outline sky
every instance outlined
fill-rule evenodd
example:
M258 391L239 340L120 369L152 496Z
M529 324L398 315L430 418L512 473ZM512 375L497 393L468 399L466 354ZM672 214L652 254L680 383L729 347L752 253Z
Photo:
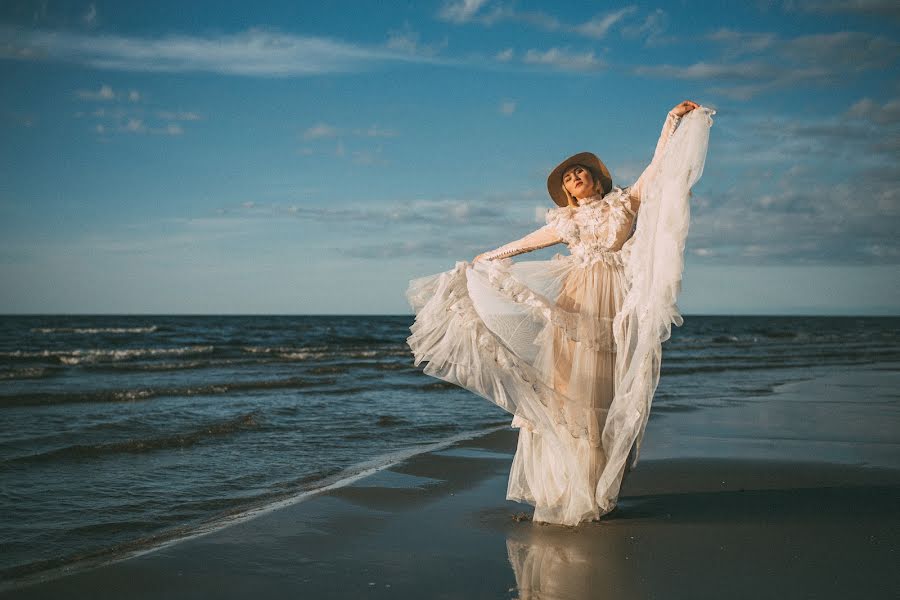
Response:
M135 314L412 314L403 294L410 279L444 271L539 228L549 207L545 176L563 158L586 149L601 156L622 188L634 182L649 162L668 111L686 98L716 110L703 177L694 188L679 309L688 314L900 315L900 70L900 5L896 1L850 0L618 3L485 0L401 2L79 2L8 0L0 7L0 313ZM513 260L545 259L566 249L557 245Z

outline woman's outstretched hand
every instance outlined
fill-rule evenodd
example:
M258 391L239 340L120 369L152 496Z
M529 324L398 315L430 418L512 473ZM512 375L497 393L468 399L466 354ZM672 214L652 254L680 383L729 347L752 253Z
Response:
M675 107L669 113L679 117L682 117L689 112L694 109L699 108L698 104L690 100L686 100Z

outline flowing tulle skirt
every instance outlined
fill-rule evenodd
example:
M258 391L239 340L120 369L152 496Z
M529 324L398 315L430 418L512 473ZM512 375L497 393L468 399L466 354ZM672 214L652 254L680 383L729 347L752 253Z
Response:
M423 372L469 389L515 414L511 425L520 429L517 449L511 468L506 498L534 505L534 521L574 525L609 511L601 508L594 494L607 460L603 434L611 404L615 396L616 350L612 324L628 289L621 260L616 252L605 252L590 261L558 254L551 260L458 262L453 270L411 281L407 296L418 315L408 341L418 363L429 361Z

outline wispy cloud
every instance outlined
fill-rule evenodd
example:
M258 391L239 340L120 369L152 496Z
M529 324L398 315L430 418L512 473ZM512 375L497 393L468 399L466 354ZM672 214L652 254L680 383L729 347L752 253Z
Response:
M530 49L523 55L522 62L527 64L548 66L569 71L597 71L606 67L606 62L595 56L593 51L581 53L574 52L566 48L551 48L547 50Z
M895 0L787 0L782 3L782 7L789 12L799 12L825 14L843 14L860 15L876 17L889 17L900 18L900 6Z
M98 24L98 20L96 7L94 3L91 3L85 13L83 14L82 19L83 24L88 27L94 27Z
M641 24L631 24L622 26L622 35L627 38L642 38L647 46L654 46L673 42L674 38L670 36L663 36L664 32L668 29L669 19L668 14L662 9L658 8L646 16Z
M76 95L79 99L94 101L101 101L114 100L117 96L110 85L103 84L98 91L86 90L77 90Z
M102 104L91 111L78 111L73 114L77 118L90 118L95 120L92 131L99 136L97 141L107 141L112 134L156 134L172 136L184 135L184 129L180 122L201 120L202 116L198 113L191 111L148 110L142 106L143 96L140 91L133 89L126 92L117 92L109 84L102 84L98 90L75 90L75 96L81 100L96 102Z
M437 15L439 19L456 24L476 23L487 27L502 22L522 23L540 30L578 35L594 39L605 39L615 27L621 27L622 36L634 38L644 38L649 45L667 27L667 20L665 10L657 9L645 17L641 22L628 24L627 19L640 13L636 5L628 5L621 8L599 13L588 19L575 22L566 22L546 12L520 10L509 3L501 2L488 2L484 0L456 0L444 3Z
M597 39L601 39L605 37L613 26L622 21L625 17L634 13L638 10L635 6L628 6L621 9L600 15L596 16L587 22L583 24L575 26L574 30L586 36Z
M389 138L396 137L399 135L396 130L383 128L377 125L371 125L369 128L357 129L351 130L354 135L373 138Z
M438 14L441 19L456 23L465 23L471 20L487 2L487 0L449 0L443 4Z
M900 169L896 165L897 148L891 146L890 140L900 140L900 98L881 103L864 97L835 115L786 117L769 114L734 115L732 124L723 119L709 159L716 162L719 169L728 172L733 186L697 196L693 199L691 234L688 250L705 262L728 264L900 264L900 244L895 233L900 226Z
M351 205L333 206L329 205L269 204L264 205L253 202L220 209L220 214L244 214L250 211L256 216L301 218L321 222L340 222L348 225L359 224L369 228L394 224L415 224L421 226L441 226L459 224L489 224L508 217L506 212L489 203L450 199L446 200L413 200L404 204L381 205Z
M356 142L362 141L358 138L369 139L369 143L376 139L391 138L398 136L397 131L390 129L384 128L376 124L362 128L340 128L324 122L320 122L306 129L301 136L305 141L311 144L300 148L299 153L304 156L323 155L329 155L341 158L349 157L356 164L368 166L390 164L383 152L384 148L381 144L375 146L356 149L348 151L345 141L346 136L357 138ZM326 146L322 144L326 140L336 145Z
M309 140L336 137L338 133L336 128L325 123L319 123L307 129L303 134L303 138Z
M409 56L434 57L444 48L447 46L448 42L446 38L439 42L427 43L422 42L420 34L412 29L409 23L405 23L402 29L394 30L389 31L386 46L387 48Z
M499 62L508 62L512 60L514 56L514 50L511 48L507 48L497 53L494 57L495 60Z
M161 119L172 121L194 121L201 120L203 117L198 113L191 111L157 111L157 116Z
M208 72L239 76L264 77L292 77L366 70L387 63L425 63L438 61L435 57L408 47L400 49L383 46L365 46L322 37L298 35L257 28L253 28L243 32L210 36L171 35L155 38L130 37L115 35L97 35L74 32L30 30L16 27L0 26L0 37L6 41L0 48L0 59L37 60L73 63L93 68L141 72Z
M98 90L76 90L75 95L78 99L89 101L102 101L125 100L134 103L142 101L142 96L139 91L132 89L126 92L116 92L109 84L102 84Z
M724 61L718 62L699 62L683 66L668 64L637 66L632 70L637 75L676 79L707 81L714 84L708 91L732 98L746 100L766 91L800 84L811 85L841 85L847 81L847 76L892 66L900 56L900 42L879 34L847 31L782 38L773 33L757 32L740 32L728 29L720 29L705 36L706 40L722 45Z
M900 123L900 98L893 99L881 105L869 98L863 98L852 105L847 112L847 117L864 119L880 125Z

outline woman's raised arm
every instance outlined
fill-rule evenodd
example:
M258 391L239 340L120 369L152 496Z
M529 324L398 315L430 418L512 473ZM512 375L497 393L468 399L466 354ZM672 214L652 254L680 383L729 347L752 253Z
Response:
M559 243L563 241L552 224L548 224L516 241L511 242L491 251L480 254L473 259L473 262L480 260L492 260L498 258L504 258L520 254Z
M665 121L651 162L638 179L629 190L629 195L632 201L630 206L636 213L640 204L642 190L647 181L651 177L668 142L674 133L682 117L689 111L699 107L699 105L692 101L686 100L670 110Z

